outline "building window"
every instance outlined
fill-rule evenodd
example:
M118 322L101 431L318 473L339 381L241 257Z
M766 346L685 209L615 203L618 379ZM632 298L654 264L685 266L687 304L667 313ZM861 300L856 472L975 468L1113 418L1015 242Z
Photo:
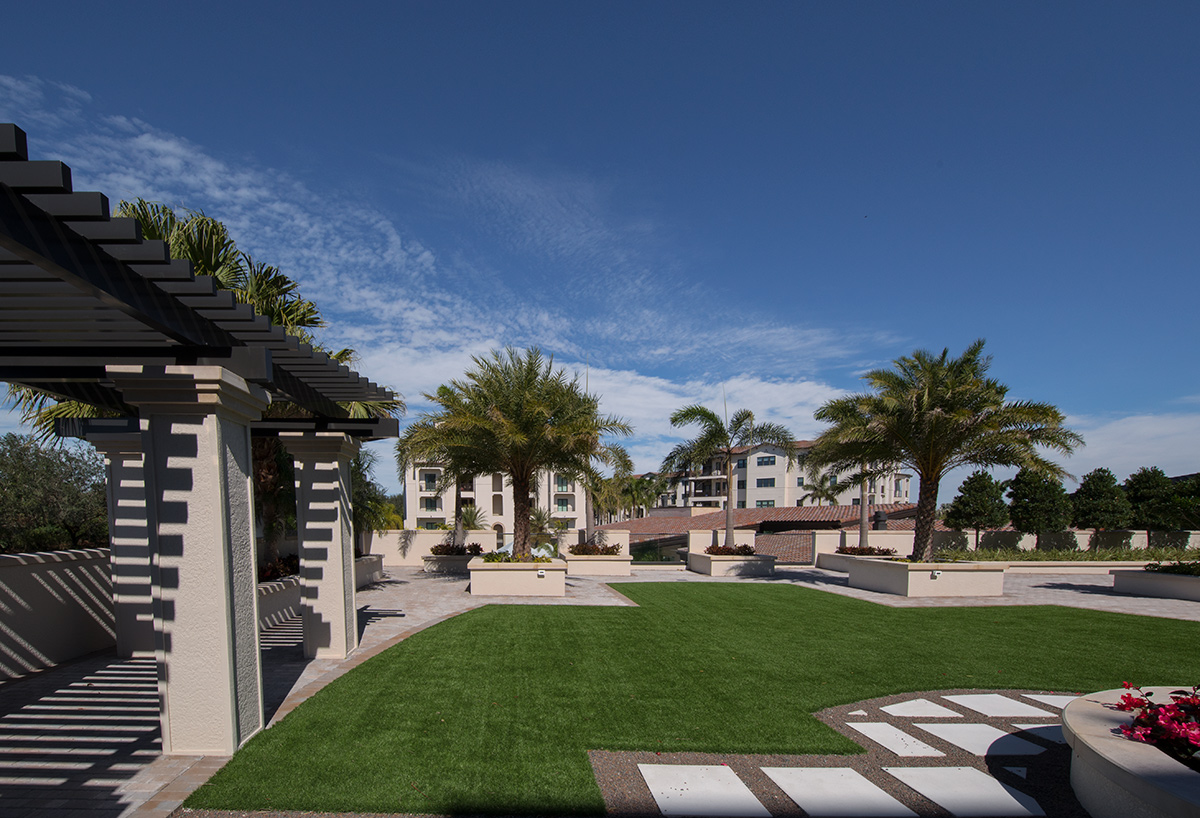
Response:
M742 479L737 481L737 488L740 489L745 489L746 487L746 480Z
M902 487L902 479L896 479L895 484L895 494L900 496L903 492Z
M565 493L569 491L569 483L566 477L562 476L558 476L556 479L556 491Z
M736 468L741 469L745 469L747 462L745 458L741 458L736 461Z
M736 508L746 508L746 501L739 501L738 500Z
M439 523L435 521L426 521L421 524L421 528L428 530L437 530L439 526Z
M854 497L856 498L852 498L851 504L852 506L856 506L860 505L860 498Z
M502 473L494 473L492 476L492 488L493 492L502 492L504 480Z
M557 510L560 512L566 512L571 510L569 506L569 498L557 498Z
M761 508L772 508L776 506L774 500L756 500L756 507Z
M425 475L423 481L424 479L424 491L434 491L436 487L436 477L431 475Z
M776 461L775 456L761 456L757 458L757 466L771 466L775 465Z
M802 499L798 499L800 500L797 500L795 505L798 507L802 507L804 502Z
M422 506L424 511L436 511L438 502L437 498L422 498Z
M802 475L796 478L796 483L797 487L803 487L805 484L805 479Z
M758 478L756 481L756 488L771 488L775 487L775 478Z
M499 494L493 495L492 510L493 515L500 515L504 514L504 509L503 496Z

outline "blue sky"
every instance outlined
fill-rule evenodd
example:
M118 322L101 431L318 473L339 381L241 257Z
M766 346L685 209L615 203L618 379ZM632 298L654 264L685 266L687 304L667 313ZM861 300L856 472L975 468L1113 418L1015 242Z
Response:
M0 58L0 121L15 121L28 131L33 158L62 158L74 168L76 187L198 208L227 222L242 246L297 279L330 321L322 341L359 350L359 370L405 394L413 418L425 407L421 397L495 347L540 345L604 396L604 407L636 425L629 447L640 470L653 469L677 437L666 416L688 402L748 407L808 438L821 431L811 414L825 400L860 388L860 374L919 348L960 350L982 336L1012 397L1056 403L1089 444L1065 464L1076 476L1105 465L1122 477L1143 464L1175 473L1200 471L1200 384L1195 321L1200 251L1200 50L1200 5L1193 3L362 3L214 4L21 4L5 12L6 43ZM16 416L0 414L0 432L17 427ZM392 489L397 483L386 463L378 476ZM961 474L942 485L945 502Z

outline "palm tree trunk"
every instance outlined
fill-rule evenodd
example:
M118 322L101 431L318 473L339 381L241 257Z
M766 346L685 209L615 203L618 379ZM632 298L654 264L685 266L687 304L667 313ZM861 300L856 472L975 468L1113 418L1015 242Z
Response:
M593 515L593 502L591 488L584 484L585 500L585 530L586 542L593 542L595 535L595 529Z
M868 513L866 493L867 485L865 478L860 485L859 544L860 548L868 546Z
M932 560L933 552L932 535L936 512L936 504L938 492L938 482L921 475L920 479L919 496L915 521L914 548L911 556L915 561L927 562Z
M454 543L456 546L461 545L465 542L465 533L463 527L463 510L462 479L455 479L455 512Z
M733 525L733 507L734 503L733 498L734 494L733 489L732 466L733 466L732 453L726 458L725 471L725 475L727 479L726 490L726 506L725 545L731 548L734 544Z
M528 475L522 475L512 474L514 504L514 540L512 550L512 558L526 562L531 556L530 537L530 479Z

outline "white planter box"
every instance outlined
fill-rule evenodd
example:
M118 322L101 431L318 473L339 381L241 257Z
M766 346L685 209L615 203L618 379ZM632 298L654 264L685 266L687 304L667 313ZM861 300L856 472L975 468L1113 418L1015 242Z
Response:
M524 563L486 562L480 557L474 557L468 565L470 576L470 591L472 595L497 596L565 596L565 581L567 566L565 560L555 559L548 563Z
M1200 818L1200 773L1171 758L1154 746L1127 739L1115 731L1122 725L1131 723L1134 713L1110 709L1125 691L1114 689L1078 698L1067 705L1062 714L1062 728L1065 739L1072 749L1070 780L1079 802L1093 818L1186 818ZM1189 684L1177 688L1156 686L1145 691L1154 693L1154 701L1168 702L1170 690L1191 689Z
M1007 563L985 563L963 562L939 563L912 563L882 559L858 558L849 566L849 587L911 597L997 596L1003 595L1003 579Z
M468 566L473 557L469 555L427 555L422 557L424 573L460 575L469 575Z
M368 555L355 559L355 586L356 590L383 580L383 560L381 555Z
M1161 573L1141 570L1114 570L1110 572L1114 579L1114 592L1142 596L1200 601L1200 576Z
M631 558L627 555L575 555L567 553L563 555L567 563L567 571L569 576L631 576Z
M717 577L745 577L770 576L774 574L776 557L767 555L740 556L732 555L712 555L701 553L688 553L688 570L702 574Z

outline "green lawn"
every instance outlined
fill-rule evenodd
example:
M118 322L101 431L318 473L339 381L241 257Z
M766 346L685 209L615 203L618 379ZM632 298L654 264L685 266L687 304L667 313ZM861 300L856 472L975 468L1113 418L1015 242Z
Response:
M617 585L639 608L489 606L449 620L415 635L332 683L276 726L256 737L185 804L199 808L382 812L603 814L603 804L585 755L588 749L779 753L854 753L859 747L810 716L825 707L893 693L946 688L1024 688L1083 692L1114 687L1126 679L1145 684L1188 683L1200 679L1200 623L1051 607L895 609L794 586L726 583L627 584Z

